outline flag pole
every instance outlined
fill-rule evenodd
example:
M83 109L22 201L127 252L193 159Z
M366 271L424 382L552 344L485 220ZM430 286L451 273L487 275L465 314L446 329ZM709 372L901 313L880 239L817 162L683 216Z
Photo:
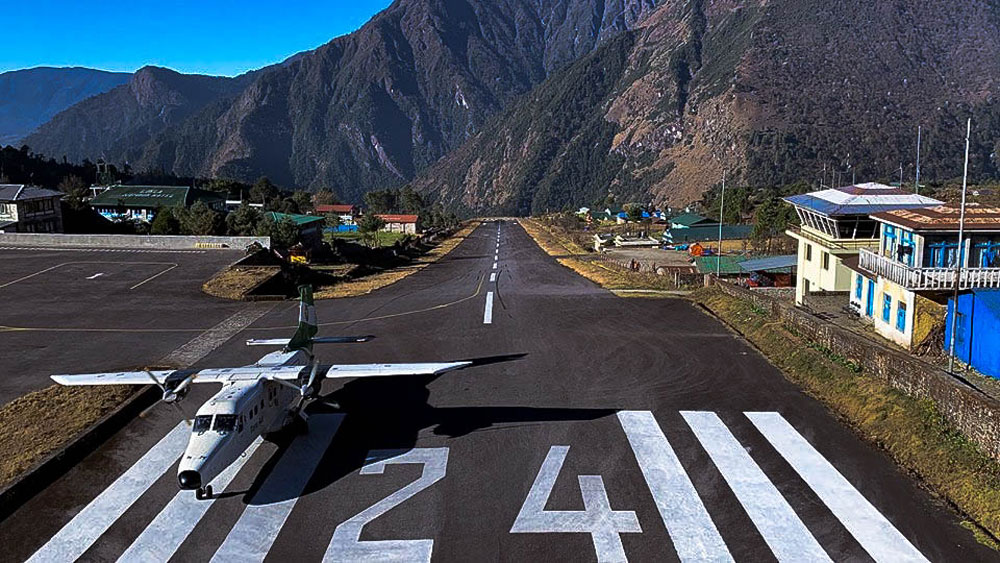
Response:
M719 234L718 244L717 266L716 270L717 278L721 277L721 267L722 245L724 214L725 192L727 171L725 168L724 171L722 185L722 191L720 209Z
M964 255L964 233L968 171L970 139L971 133L971 117L967 123L967 128L961 204L960 215L956 265L955 286L953 296L953 303L949 351L949 373L954 373L955 353L959 290L961 283L962 262Z

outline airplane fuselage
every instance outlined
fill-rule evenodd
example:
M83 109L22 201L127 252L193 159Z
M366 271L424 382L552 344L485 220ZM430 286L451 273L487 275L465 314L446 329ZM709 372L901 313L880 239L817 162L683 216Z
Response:
M281 430L294 420L297 415L295 407L302 395L295 388L264 379L253 381L238 381L225 384L220 391L199 408L192 425L192 433L178 468L178 481L181 489L202 490L210 484L212 480L239 458L258 437ZM276 352L267 355L251 367L306 366L310 359L304 351Z

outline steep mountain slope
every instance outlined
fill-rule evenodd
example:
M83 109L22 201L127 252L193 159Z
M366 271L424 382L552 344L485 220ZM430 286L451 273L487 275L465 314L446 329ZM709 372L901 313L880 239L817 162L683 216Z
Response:
M107 92L85 100L60 113L24 140L34 151L58 158L63 156L75 161L105 157L117 162L131 162L142 154L142 146L151 138L171 125L180 123L213 102L236 95L252 78L246 75L234 78L181 74L168 69L148 66L137 70L127 82Z
M993 94L1000 79L1000 5L997 1L961 0L955 3L914 3L896 0L874 3L855 0L667 0L636 29L602 47L541 85L465 145L420 175L412 184L422 191L438 193L443 202L468 209L522 213L587 204L611 191L626 199L687 203L718 182L727 168L733 181L757 187L820 178L824 166L863 178L898 179L898 166L914 160L917 124L924 125L923 178L947 178L960 174L964 116L975 115L973 175L996 176L1000 133L1000 106ZM912 163L904 171L912 182Z
M128 80L130 74L110 72L83 68L61 68L40 67L29 69L0 73L0 145L16 143L61 111L89 97L106 92Z
M277 67L265 69L231 100L212 98L183 120L172 119L158 132L144 126L136 133L117 127L105 134L98 125L113 118L117 101L109 98L76 110L72 119L58 119L31 138L33 149L80 158L98 154L98 147L114 160L129 155L133 168L160 168L186 175L222 175L251 180L262 173L285 185L336 187L342 196L356 201L368 189L401 184L478 131L490 117L551 74L618 33L631 28L654 8L659 0L398 0L355 33L340 38Z

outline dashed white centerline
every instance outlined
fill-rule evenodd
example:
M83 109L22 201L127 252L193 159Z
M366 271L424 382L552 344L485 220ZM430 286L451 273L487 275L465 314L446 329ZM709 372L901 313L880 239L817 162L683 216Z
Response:
M494 293L491 291L487 293L486 298L486 302L483 321L484 324L492 324L493 301L494 297Z
M496 282L497 274L496 272L492 272L490 277L490 281L491 283L495 283Z
M496 270L498 266L498 261L494 261L492 269L495 270Z

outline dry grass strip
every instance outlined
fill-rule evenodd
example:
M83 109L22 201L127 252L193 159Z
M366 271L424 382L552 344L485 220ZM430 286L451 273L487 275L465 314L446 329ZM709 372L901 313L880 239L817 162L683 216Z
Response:
M626 270L614 265L584 258L589 253L571 240L559 236L538 220L531 218L522 218L518 220L526 231L546 253L556 258L559 263L606 289L613 290L672 290L676 289L666 276L660 276L650 273L639 273ZM630 295L635 298L640 295Z
M65 387L54 384L44 389L30 393L0 407L0 427L3 431L0 435L0 488L7 486L24 472L32 468L47 456L63 447L96 422L111 412L136 392L136 388L131 386Z
M268 279L281 272L278 266L239 266L225 269L203 284L202 291L212 296L226 299L239 300L246 296L249 292Z
M558 235L535 218L519 218L518 221L525 230L545 252L552 256L583 255L589 254L588 252L570 239Z

